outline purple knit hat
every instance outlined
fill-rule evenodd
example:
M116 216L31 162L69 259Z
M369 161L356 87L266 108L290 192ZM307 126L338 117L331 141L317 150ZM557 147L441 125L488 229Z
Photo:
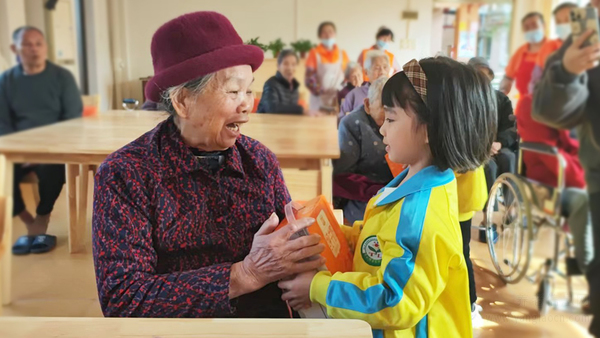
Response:
M145 88L146 97L155 102L160 102L162 92L169 88L229 67L240 65L251 65L253 72L262 64L264 57L264 52L256 46L245 45L228 19L219 13L207 11L202 11L183 15L164 24L155 33L152 38L151 49L154 71L154 75Z

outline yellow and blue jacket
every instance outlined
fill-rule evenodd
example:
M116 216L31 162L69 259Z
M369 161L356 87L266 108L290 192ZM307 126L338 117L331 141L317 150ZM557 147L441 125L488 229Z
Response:
M463 174L455 173L456 177L458 197L459 223L473 218L475 212L483 210L488 198L488 194L485 174L483 165L475 170L467 172Z
M319 272L311 282L310 296L312 301L326 307L328 315L333 318L360 319L370 323L375 338L408 337L472 337L471 316L471 306L469 301L467 269L462 251L461 231L458 223L457 192L455 176L451 170L441 171L430 165L402 183L409 170L406 170L387 185L378 195L371 199L366 209L364 221L347 228L345 232L354 248L353 272L339 273Z

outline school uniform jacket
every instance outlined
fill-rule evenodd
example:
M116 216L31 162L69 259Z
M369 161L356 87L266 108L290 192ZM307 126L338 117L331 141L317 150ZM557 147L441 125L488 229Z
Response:
M476 212L483 210L488 199L488 194L484 166L482 166L474 170L470 171L463 174L455 173L457 185L458 199L459 222L463 222L472 219Z
M381 196L386 192L381 192L368 203L363 224L358 222L347 233L354 248L353 272L339 273L319 272L312 281L310 295L312 301L325 306L330 317L363 320L369 323L373 329L374 337L472 337L471 316L471 307L469 303L467 270L462 251L462 240L458 221L457 192L455 176L451 170L441 171L432 166L422 170L398 187L409 171L405 171L388 184L387 188L395 188L388 196Z

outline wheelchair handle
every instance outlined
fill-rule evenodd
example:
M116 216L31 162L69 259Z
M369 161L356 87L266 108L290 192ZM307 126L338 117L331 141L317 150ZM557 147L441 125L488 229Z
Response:
M553 156L558 156L559 154L558 149L555 147L540 143L527 142L523 142L519 145L521 150L526 151L532 152L544 155Z
M522 175L523 158L522 154L527 151L547 156L551 156L557 158L557 167L558 171L557 180L557 189L554 193L561 193L565 186L565 175L567 164L566 160L556 147L553 147L546 144L541 143L527 142L521 142L519 145L519 154L517 172Z

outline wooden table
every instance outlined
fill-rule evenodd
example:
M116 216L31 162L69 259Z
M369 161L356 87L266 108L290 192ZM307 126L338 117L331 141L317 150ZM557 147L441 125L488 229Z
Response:
M131 318L80 318L2 317L0 321L0 337L27 338L59 337L64 338L102 338L119 337L152 338L157 337L172 338L179 337L184 338L200 337L255 338L298 338L302 337L319 338L369 338L373 335L370 327L366 322L355 320L336 320L332 319L320 320L297 319L293 320L257 319L153 319Z
M67 187L69 218L69 252L79 252L84 246L86 234L87 206L89 166L99 164L110 154L153 128L167 117L167 113L142 111L133 112L119 111L111 111L92 117L76 119L48 126L0 137L0 197L5 199L3 223L0 219L0 236L4 233L2 242L7 250L0 267L2 304L10 304L10 294L11 248L13 169L14 163L65 163L67 167ZM259 114L252 114L249 124L242 126L243 133L260 141L275 153L284 172L285 179L294 199L299 200L311 198L319 194L324 194L330 201L332 196L332 169L331 160L340 156L337 134L337 122L335 117L317 117ZM76 190L77 173L80 173L79 191Z

